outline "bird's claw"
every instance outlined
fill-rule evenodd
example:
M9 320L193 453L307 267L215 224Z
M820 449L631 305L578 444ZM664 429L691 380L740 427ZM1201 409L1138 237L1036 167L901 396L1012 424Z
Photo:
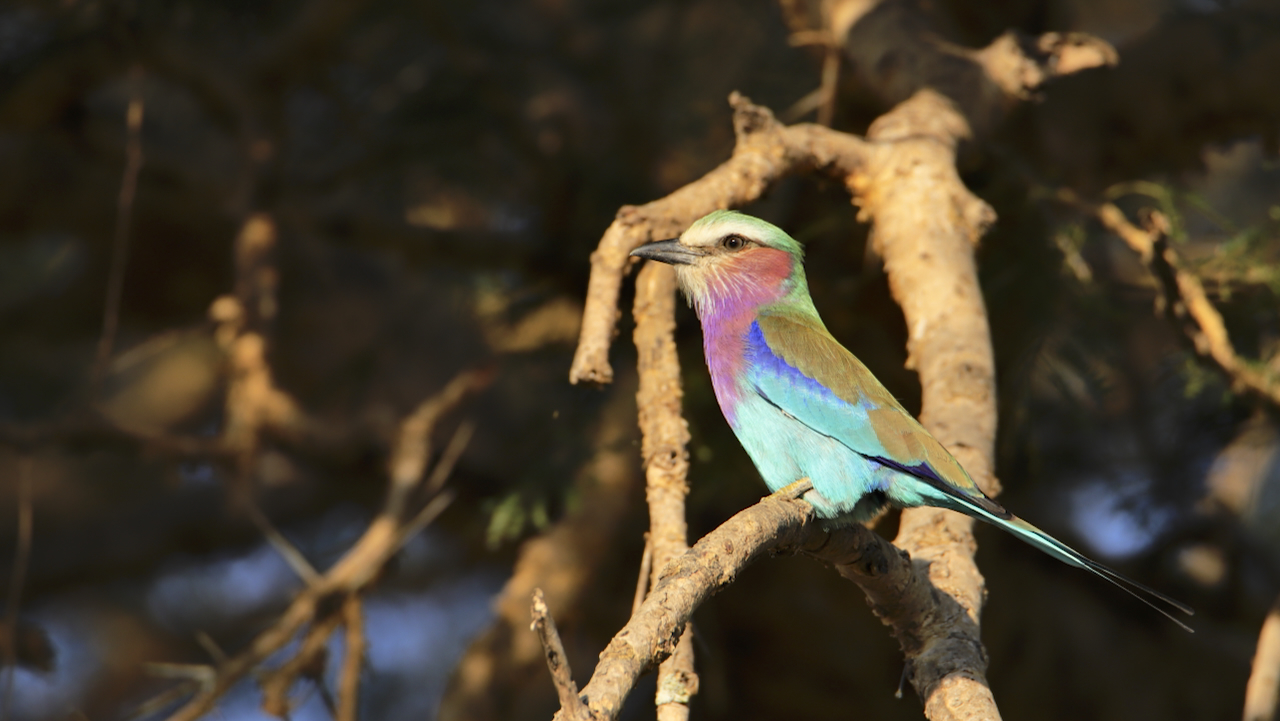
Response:
M809 478L801 478L772 493L770 497L778 497L790 500L797 499L814 488Z

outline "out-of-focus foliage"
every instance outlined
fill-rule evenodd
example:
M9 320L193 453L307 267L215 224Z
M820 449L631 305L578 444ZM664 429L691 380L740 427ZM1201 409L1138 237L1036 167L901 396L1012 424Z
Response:
M599 481L590 462L611 390L570 387L566 380L590 253L619 206L662 196L716 166L733 147L726 96L735 89L782 112L819 84L820 57L789 44L779 6L764 0L563 0L219 2L61 0L0 6L0 424L0 578L13 571L19 488L27 467L34 498L34 544L22 585L11 709L17 719L123 719L170 683L145 674L148 662L208 663L199 633L233 654L273 619L301 583L231 500L233 472L223 460L174 456L116 436L48 433L36 444L14 430L57 425L93 401L120 426L204 438L222 432L226 368L207 311L235 282L231 244L249 212L268 213L278 226L278 310L267 355L278 383L323 425L374 429L362 442L315 450L272 439L259 455L252 488L266 512L317 568L327 567L349 547L382 499L387 449L397 421L464 367L494 366L494 385L449 420L473 419L478 431L451 483L461 496L439 523L404 549L366 605L370 643L362 717L389 720L432 717L463 649L493 616L490 607L522 540L554 526ZM1181 143L1118 142L1098 129L1145 108L1117 102L1065 103L1109 77L1101 70L1070 80L1009 122L1008 145L966 152L965 179L1000 214L980 253L1000 376L1000 469L1009 508L1202 611L1190 638L1106 588L984 528L978 534L991 597L983 620L996 696L1009 718L1229 718L1237 715L1257 625L1280 583L1280 442L1273 409L1236 392L1153 307L1157 288L1134 254L1089 218L1045 200L1042 185L1069 181L1086 194L1111 188L1127 213L1155 207L1172 219L1178 247L1222 311L1238 351L1262 364L1280 344L1280 178L1272 138L1249 135L1269 110L1232 116ZM920 717L915 700L894 701L902 659L853 586L805 560L765 560L699 612L697 718ZM806 242L814 300L833 331L910 406L919 406L914 374L904 368L906 329L843 190L793 178L753 208ZM1013 0L996 3L941 2L931 9L959 43L982 44L1007 28L1095 32L1117 44L1122 58L1151 57L1197 23L1227 26L1250 11L1248 47L1280 47L1280 27L1265 6L1142 0ZM691 534L701 534L759 496L763 487L720 416L703 370L697 326L682 309L679 332L691 429ZM589 613L561 620L579 679L628 612L642 545L643 498L635 492L630 522L618 528ZM115 355L94 397L88 382L99 335L125 155L127 105L144 103L143 147ZM836 125L857 132L883 110L847 87ZM231 720L261 717L251 681L229 693L219 713ZM314 685L299 685L296 720L329 716ZM529 718L545 718L555 699L548 680L544 697L519 706ZM616 366L634 364L625 342L617 344ZM640 691L632 715L643 715L651 693Z

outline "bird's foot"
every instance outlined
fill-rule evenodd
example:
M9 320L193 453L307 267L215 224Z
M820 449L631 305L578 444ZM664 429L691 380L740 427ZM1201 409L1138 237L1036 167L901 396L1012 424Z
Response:
M802 478L772 493L771 496L789 499L798 499L813 488L812 482L807 478Z

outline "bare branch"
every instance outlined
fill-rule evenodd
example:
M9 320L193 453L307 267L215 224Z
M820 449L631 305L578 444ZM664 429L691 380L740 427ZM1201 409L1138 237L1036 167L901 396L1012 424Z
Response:
M984 229L995 219L990 207L967 190L955 170L955 147L971 133L969 123L944 96L926 89L873 123L867 140L813 125L780 126L770 112L736 95L732 98L738 142L733 157L714 171L663 199L638 208L624 208L595 252L581 338L570 379L606 380L611 372L605 359L625 255L639 242L682 230L686 214L749 201L787 172L814 170L840 179L862 207L861 218L874 220L873 243L884 258L891 289L904 312L909 328L908 365L920 373L923 395L922 422L957 458L990 496L1000 489L992 473L996 419L993 353L973 250ZM969 622L952 629L941 629L911 662L914 682L931 719L950 718L957 705L981 698L975 718L999 718L984 679L986 660L976 628L985 587L973 559L972 520L937 509L915 509L904 513L898 544L929 564L934 585L954 596L967 611Z
M1142 260L1164 291L1166 298L1164 305L1179 324L1199 355L1215 364L1227 377L1235 389L1249 392L1280 407L1280 379L1271 373L1253 368L1236 353L1221 315L1209 300L1199 277L1183 267L1180 257L1169 242L1167 219L1157 212L1151 212L1146 230L1130 222L1119 208L1111 203L1096 205L1089 204L1067 189L1058 192L1059 199L1087 210L1096 216L1103 225L1122 239Z
M658 263L646 263L637 278L637 290L633 311L636 321L634 339L637 350L640 381L637 397L650 520L647 547L652 549L653 586L657 585L658 572L673 558L687 550L687 525L685 515L687 489L689 428L682 414L682 394L680 368L674 340L676 284L673 267ZM692 626L687 626L676 651L659 669L655 703L659 721L681 721L688 718L688 701L697 693L699 682L694 665Z
M791 490L791 496L772 495L732 517L662 569L657 583L639 610L615 636L600 656L591 680L582 690L594 720L616 719L623 702L642 673L674 652L692 612L709 597L731 583L746 565L769 550L786 547L798 547L813 516L812 506L794 498L812 488L807 482ZM556 719L566 719L561 712Z
M412 491L418 486L430 455L430 437L441 416L467 396L486 387L492 382L493 374L490 370L471 370L458 375L438 394L422 402L401 424L388 466L391 483L391 488L387 503L388 513L398 518L402 513ZM426 485L428 494L434 492L435 479Z
M342 619L341 614L333 609L327 609L328 613L322 618L315 620L305 634L296 653L283 664L267 673L260 682L263 694L262 708L265 712L281 718L288 718L292 710L288 695L294 684L300 677L321 682L327 661L327 641Z
M301 552L278 531L251 497L246 498L245 508L251 519L276 550L307 585L315 583L319 578L319 574Z
M369 588L386 564L412 534L434 520L454 499L454 493L446 492L436 496L416 515L405 519L403 499L396 496L401 492L392 487L381 511L358 541L334 566L299 593L281 617L269 628L258 635L244 651L218 665L213 679L193 698L169 717L169 721L194 721L212 709L217 699L267 658L291 641L304 626L311 624L298 654L266 679L264 687L266 710L279 714L288 711L287 693L294 679L313 667L328 638L340 623L348 623L349 611L343 612L343 606ZM470 437L464 425L438 466L451 470L462 450L456 439ZM459 380L455 380L441 395L450 399L435 417L461 402L465 394L457 391ZM468 377L470 372L464 372L459 378Z
M860 194L864 217L873 219L872 243L883 258L891 292L903 311L908 329L908 367L918 371L922 390L921 423L953 454L988 496L995 496L1001 488L993 473L997 415L994 359L987 316L973 252L979 238L995 217L993 209L966 189L955 168L955 147L970 133L968 123L949 100L926 89L875 121L867 133L880 150L870 185ZM996 719L1000 715L985 679L987 660L978 631L979 614L985 594L984 580L972 557L976 548L970 517L934 508L904 509L895 544L928 564L930 581L966 609L968 619L927 638L917 654L908 656L913 682L929 719Z
M535 589L532 598L532 619L531 629L536 632L542 645L547 665L551 673L561 704L561 713L567 721L590 721L590 713L580 697L561 639L547 607L541 589Z

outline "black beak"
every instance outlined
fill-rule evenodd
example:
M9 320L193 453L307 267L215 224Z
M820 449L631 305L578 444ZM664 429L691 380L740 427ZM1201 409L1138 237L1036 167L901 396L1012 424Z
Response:
M631 251L630 255L674 265L685 265L693 263L703 255L695 250L680 244L679 238L652 242L642 245Z

